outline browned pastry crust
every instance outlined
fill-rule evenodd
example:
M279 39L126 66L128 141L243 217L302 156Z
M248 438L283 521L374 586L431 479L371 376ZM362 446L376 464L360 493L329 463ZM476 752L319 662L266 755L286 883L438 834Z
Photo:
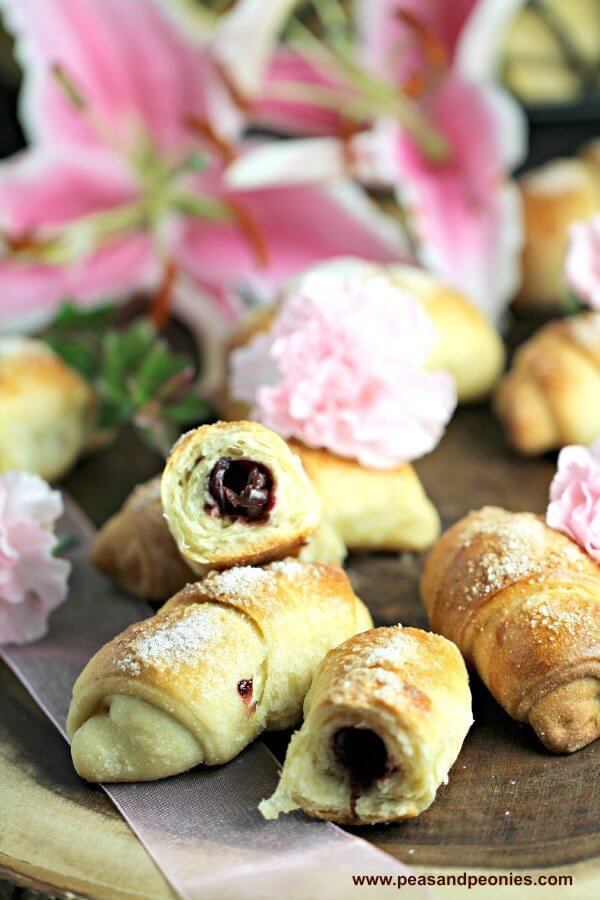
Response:
M94 565L107 576L138 597L152 601L160 601L171 596L197 577L181 556L164 518L160 493L160 475L148 482L138 485L127 499L121 510L108 520L98 534L94 542L91 555Z
M433 630L453 640L504 709L516 720L530 723L546 747L555 752L571 752L584 746L600 736L600 569L593 560L567 537L547 527L541 518L528 513L511 513L497 508L487 507L464 518L445 533L429 555L422 577L421 592Z
M313 817L349 824L370 824L413 818L430 805L456 758L472 722L471 698L465 664L456 647L441 636L417 629L398 626L365 631L330 651L320 665L305 704L305 722L290 742L279 786L274 796L261 804L261 810L267 819L299 807Z
M548 311L564 309L567 292L564 274L564 266L570 228L573 223L589 218L600 209L600 170L589 158L554 159L541 167L524 175L520 182L524 219L525 240L522 257L522 284L515 304L520 309Z
M588 445L600 436L600 312L585 312L564 320L554 321L543 327L517 350L511 368L497 388L494 399L494 406L505 427L510 443L522 453L535 455L570 444Z
M430 547L440 534L440 520L436 509L427 496L414 468L408 463L392 470L377 470L364 467L354 460L341 458L323 450L310 448L292 440L289 445L299 457L321 501L324 516L350 551L421 551Z
M154 617L133 625L98 651L76 681L67 723L76 770L90 781L133 781L150 780L181 772L197 764L214 765L228 762L263 730L279 730L293 725L301 715L302 704L319 662L330 648L373 623L367 609L354 593L342 569L284 560L263 568L241 567L209 574L202 582L191 584L172 598Z

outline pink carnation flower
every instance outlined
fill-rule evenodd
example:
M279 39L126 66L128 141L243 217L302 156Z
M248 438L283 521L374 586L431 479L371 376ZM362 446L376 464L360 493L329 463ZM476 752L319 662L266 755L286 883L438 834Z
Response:
M53 551L57 542L52 526L62 512L62 501L59 493L52 490L40 477L22 472L7 472L0 475L0 645L11 643L24 644L37 640L46 633L49 614L65 600L70 566L69 562L53 557Z
M340 456L354 458L367 467L388 469L419 457L436 447L456 404L453 376L442 372L426 372L423 367L435 344L437 336L432 321L417 300L382 277L355 278L316 272L306 276L285 299L270 334L261 334L232 354L232 394L252 407L252 416L287 438L295 438L309 446L324 448Z
M571 237L566 260L566 277L569 284L576 293L581 301L593 308L600 310L600 215L596 215L587 221L575 223L571 229Z
M547 512L546 521L550 527L562 532L579 544L593 559L600 563L600 441L596 441L589 449L582 446L568 446L559 453L557 472L550 487L550 501Z

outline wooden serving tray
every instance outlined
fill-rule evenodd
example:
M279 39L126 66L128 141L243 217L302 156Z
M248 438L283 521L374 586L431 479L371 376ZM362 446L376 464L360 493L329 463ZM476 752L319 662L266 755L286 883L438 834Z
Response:
M600 741L570 756L552 756L538 743L530 729L511 721L474 676L475 723L446 785L431 808L417 819L400 825L359 829L361 835L420 871L515 870L572 873L575 886L561 889L566 897L598 897L600 885ZM100 789L85 784L73 773L66 744L11 673L0 662L0 878L51 893L107 898L128 897L171 898L170 888L127 825ZM460 410L438 450L416 466L428 492L440 511L446 527L471 509L496 503L512 510L544 511L554 459L532 461L517 459L505 445L498 423L486 408ZM131 436L123 436L113 448L80 464L64 485L98 525L117 508L132 486L160 469L160 463ZM358 594L369 604L377 624L427 625L416 587L423 559L408 554L353 557L347 566ZM461 887L440 889L442 896L477 896L478 892ZM534 887L527 896L557 896L557 888ZM285 738L275 735L270 744L279 755L285 749ZM481 896L501 896L502 889L484 888Z

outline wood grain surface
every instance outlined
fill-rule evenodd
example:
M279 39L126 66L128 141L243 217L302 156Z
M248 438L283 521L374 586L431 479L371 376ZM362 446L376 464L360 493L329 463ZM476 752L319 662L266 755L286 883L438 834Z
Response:
M596 858L600 856L600 741L571 756L552 756L543 749L529 729L510 720L474 676L475 724L451 773L450 783L440 790L437 802L418 819L397 826L362 828L359 834L418 869L547 870L574 872L579 889L564 896L593 897L600 893ZM66 896L69 892L98 898L131 897L165 898L173 895L159 872L103 792L80 781L71 769L66 745L14 677L0 663L0 876L32 888ZM438 450L416 466L427 490L441 512L445 527L471 509L495 503L513 510L543 511L555 463L551 458L534 461L520 460L506 448L498 424L486 408L460 410ZM63 485L98 525L115 510L133 486L159 469L160 461L127 433L110 450L82 462ZM416 591L422 558L407 554L400 557L385 555L351 558L348 568L357 591L368 603L378 624L427 625ZM279 756L285 750L286 736L275 736L270 743ZM457 895L444 889L443 897Z

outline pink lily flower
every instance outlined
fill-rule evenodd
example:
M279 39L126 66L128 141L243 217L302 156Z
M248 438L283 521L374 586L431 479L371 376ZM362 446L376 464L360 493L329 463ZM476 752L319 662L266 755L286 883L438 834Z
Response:
M168 297L185 316L199 323L204 315L191 309L190 291L214 301L214 308L227 317L236 312L240 290L267 294L297 270L333 255L351 253L379 259L396 258L403 241L384 216L351 184L324 189L312 185L282 186L244 190L232 189L223 179L224 166L245 149L227 141L213 124L220 111L215 85L218 73L206 50L188 38L156 0L0 0L5 22L14 33L24 73L21 113L30 148L0 165L0 225L4 246L0 266L0 328L25 327L46 321L63 298L73 298L84 304L123 296L137 290L154 292L164 301L156 316L164 318Z
M476 36L486 30L488 19L500 20L496 0L356 0L355 11L358 43L354 46L321 43L307 31L291 48L273 49L273 61L255 103L255 119L290 133L313 136L264 146L232 164L227 181L236 188L328 180L344 173L369 186L392 189L406 218L417 259L463 291L495 322L500 319L519 282L519 257L522 238L519 198L507 174L524 156L526 128L518 105L472 62L477 49ZM234 12L249 6L252 0L239 0Z

